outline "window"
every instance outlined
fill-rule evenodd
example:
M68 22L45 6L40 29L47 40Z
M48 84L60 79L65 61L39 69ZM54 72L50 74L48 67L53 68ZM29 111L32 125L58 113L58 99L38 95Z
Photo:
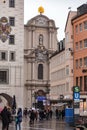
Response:
M84 91L87 91L87 76L84 76Z
M82 29L82 24L83 23L79 24L79 30L81 33Z
M78 50L78 42L76 42L76 50Z
M6 60L7 59L6 56L6 52L1 52L1 60Z
M80 41L80 49L82 49L82 41Z
M8 70L0 70L0 83L8 83L8 77L9 75Z
M82 90L82 77L80 77L80 90Z
M9 0L9 7L15 7L15 0Z
M82 65L82 58L80 58L80 68Z
M10 35L9 38L9 44L15 44L15 39L14 35Z
M87 39L85 39L84 42L84 47L87 47Z
M78 60L76 60L76 68L78 68Z
M10 52L10 61L15 61L15 52Z
M84 66L87 66L87 57L84 57Z
M84 28L86 31L87 27L87 21L85 21L84 24Z
M38 79L43 79L43 64L39 64L38 67Z
M15 26L15 18L13 17L9 17L9 20L10 26Z
M69 75L69 66L66 66L66 75Z
M76 32L77 34L78 32L78 26L77 24L75 28Z

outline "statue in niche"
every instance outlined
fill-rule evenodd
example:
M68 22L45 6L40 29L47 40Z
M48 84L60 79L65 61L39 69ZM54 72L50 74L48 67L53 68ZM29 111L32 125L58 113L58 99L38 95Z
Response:
M43 45L43 35L41 33L39 36L39 45Z

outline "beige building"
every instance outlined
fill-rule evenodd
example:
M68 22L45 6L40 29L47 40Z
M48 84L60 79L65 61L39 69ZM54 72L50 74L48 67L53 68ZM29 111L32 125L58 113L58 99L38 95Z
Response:
M50 98L51 102L53 102L58 103L58 99L60 99L60 95L65 95L65 40L64 40L59 43L58 44L58 49L51 58L50 61L50 74L51 86L50 91L51 89L50 94Z
M25 33L24 34L25 38L24 47L24 65L25 71L24 69L25 75L24 73L26 91L25 94L26 95L25 106L29 108L30 107L39 101L43 101L45 97L48 98L49 98L49 96L50 80L49 73L50 75L50 67L49 69L50 63L49 58L52 54L57 48L57 29L55 25L55 22L47 17L47 16L40 14L33 18L28 21L24 28ZM41 100L39 99L42 98Z
M65 38L64 40L59 42L58 45L58 51L51 57L50 66L51 85L51 87L50 98L53 103L58 103L58 101L60 102L62 98L62 102L70 103L68 104L71 105L73 98L73 94L72 90L73 84L73 32L72 27L71 20L76 14L76 12L72 11L71 10L68 14L68 15L65 28Z
M76 11L69 11L67 18L65 29L65 68L66 82L66 90L67 94L66 92L66 98L72 99L73 95L72 94L72 88L74 83L73 82L73 55L74 51L73 46L73 30L71 21L72 19L77 13Z

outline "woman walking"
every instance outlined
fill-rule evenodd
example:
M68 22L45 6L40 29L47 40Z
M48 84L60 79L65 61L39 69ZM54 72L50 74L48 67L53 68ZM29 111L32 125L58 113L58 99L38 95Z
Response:
M23 109L19 108L17 113L16 120L16 130L17 130L21 130L21 126L22 118L22 110ZM18 128L19 128L20 129L18 129Z

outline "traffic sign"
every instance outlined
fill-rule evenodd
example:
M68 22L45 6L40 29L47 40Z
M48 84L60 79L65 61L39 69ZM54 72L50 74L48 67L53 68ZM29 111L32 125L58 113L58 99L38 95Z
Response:
M79 86L74 86L73 88L73 92L80 92L80 90Z
M80 100L80 93L78 92L74 92L73 96L74 100Z

